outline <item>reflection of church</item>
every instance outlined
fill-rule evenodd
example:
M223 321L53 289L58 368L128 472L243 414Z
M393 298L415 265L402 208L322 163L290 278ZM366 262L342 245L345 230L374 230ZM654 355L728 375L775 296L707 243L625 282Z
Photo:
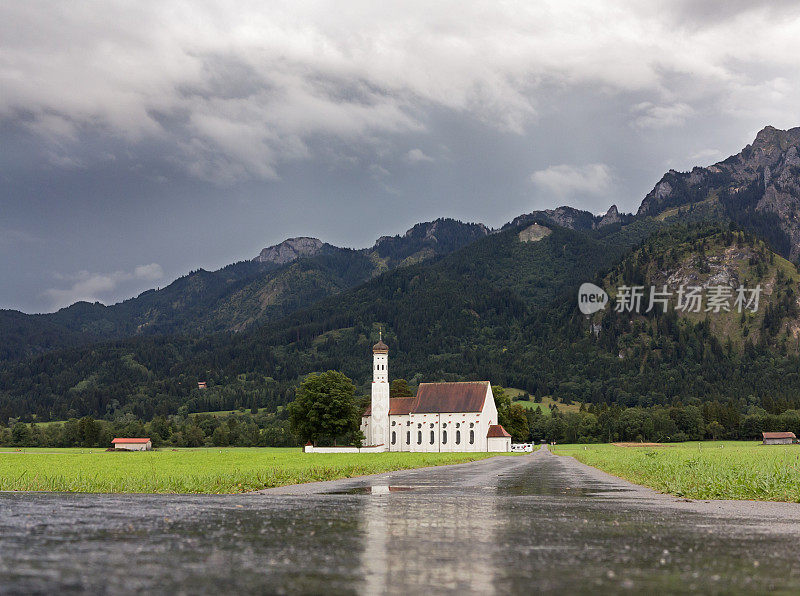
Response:
M511 437L497 421L498 416L490 383L486 381L474 382L420 383L416 397L391 398L388 377L388 347L381 339L373 348L373 379L371 395L371 404L363 415L361 427L367 446L384 446L384 451L439 452L458 452L462 451L483 452L504 452L511 450Z

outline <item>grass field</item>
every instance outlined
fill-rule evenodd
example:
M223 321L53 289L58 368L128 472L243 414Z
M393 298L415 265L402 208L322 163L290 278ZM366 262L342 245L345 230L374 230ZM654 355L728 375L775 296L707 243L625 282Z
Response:
M351 477L394 470L468 462L492 456L484 453L427 453L339 454L304 454L297 448L240 448L186 449L143 452L107 452L101 449L24 449L17 451L0 447L0 491L53 491L109 493L237 493L291 484Z
M689 443L642 446L588 445L564 445L551 448L558 455L569 455L584 463L635 483L648 486L662 492L693 499L732 499L800 502L800 445L765 446L755 442L693 442Z
M551 415L551 409L553 405L557 406L560 412L578 412L580 409L580 403L575 403L568 405L558 402L549 396L543 396L541 402L537 403L533 401L533 397L530 401L513 401L512 403L520 404L527 409L534 409L540 407L543 414L547 416ZM512 388L506 388L505 391L513 400L517 397L525 393L523 390Z

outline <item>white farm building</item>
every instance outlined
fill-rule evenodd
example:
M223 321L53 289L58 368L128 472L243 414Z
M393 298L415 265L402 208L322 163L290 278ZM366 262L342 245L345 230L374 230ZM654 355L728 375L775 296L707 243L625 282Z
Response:
M152 443L150 438L116 438L112 440L112 447L117 450L140 451L148 451L152 449Z
M416 397L390 398L388 374L388 347L381 339L373 348L373 378L370 404L362 418L361 429L366 439L365 444L371 447L382 447L382 451L431 452L507 452L511 450L511 437L498 422L498 416L490 383L486 381L472 382L420 383Z

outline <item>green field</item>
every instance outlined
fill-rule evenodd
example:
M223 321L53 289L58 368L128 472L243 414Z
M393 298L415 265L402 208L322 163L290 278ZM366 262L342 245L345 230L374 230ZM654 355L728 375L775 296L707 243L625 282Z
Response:
M543 396L541 402L534 402L532 396L530 401L516 400L517 397L523 395L525 391L515 388L506 388L505 391L512 399L512 403L519 404L528 409L535 409L539 406L543 414L547 416L551 415L552 406L556 406L560 412L580 412L580 403L575 403L566 405L553 399L551 396Z
M0 448L0 491L52 491L108 493L238 493L285 485L358 476L395 470L468 462L492 456L485 453L393 453L371 454L305 454L296 448L237 448L173 449L145 452L108 452L102 449L22 449Z
M564 445L551 448L556 455L569 455L584 463L635 483L648 486L662 492L693 499L726 499L800 502L800 445L764 446L755 442L693 442L688 443L641 446L590 445Z

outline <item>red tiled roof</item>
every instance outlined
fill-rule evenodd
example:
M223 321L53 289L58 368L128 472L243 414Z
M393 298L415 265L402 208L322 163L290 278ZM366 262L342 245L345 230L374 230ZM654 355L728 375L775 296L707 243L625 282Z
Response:
M119 443L146 443L152 440L149 438L115 438L112 440L112 444Z
M796 437L794 433L790 432L762 432L763 439L795 439Z
M491 425L488 430L487 438L510 438L511 436L504 428L503 426L498 424L499 425Z
M479 382L422 383L418 387L417 397L390 398L390 408L389 415L405 415L412 414L480 412L483 408L489 382L484 380ZM371 416L371 405L368 405L363 416Z
M488 380L478 382L423 383L419 385L416 398L417 402L414 406L412 413L447 413L480 412L483 408L489 384Z
M390 406L389 415L406 415L411 413L416 397L401 397L399 398L389 398ZM371 405L368 405L366 410L363 416L371 416Z

